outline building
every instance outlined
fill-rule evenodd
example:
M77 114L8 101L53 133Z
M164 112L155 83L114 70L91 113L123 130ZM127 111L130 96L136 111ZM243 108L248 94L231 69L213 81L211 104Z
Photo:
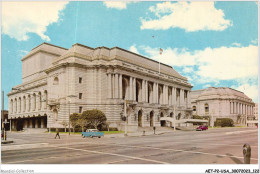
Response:
M69 49L64 48L46 43L43 43L30 51L27 55L22 58L22 84L15 86L8 95L9 99L9 118L12 120L11 125L13 129L21 130L27 128L62 128L62 121L69 121L69 114L74 113L80 113L86 110L98 108L104 112L111 127L116 127L121 130L124 128L124 99L127 99L127 124L128 130L136 130L140 127L166 126L171 124L161 118L171 117L179 120L191 117L191 108L190 93L192 86L187 82L187 78L183 77L170 66L161 63L159 72L159 63L155 61L142 56L117 47L111 48L102 47L92 48L79 44L75 44Z
M258 103L255 103L254 112L255 119L258 120Z
M254 102L247 96L244 93L231 88L225 87L208 87L210 88L199 90L195 90L191 92L191 102L193 111L193 115L206 116L211 117L211 127L216 119L217 118L230 118L234 120L235 125L246 125L247 121L253 119L254 115Z

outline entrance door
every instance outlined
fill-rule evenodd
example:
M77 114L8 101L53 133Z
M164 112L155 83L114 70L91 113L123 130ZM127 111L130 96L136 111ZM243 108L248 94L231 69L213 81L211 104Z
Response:
M138 113L138 127L142 127L142 112L141 109Z
M150 113L150 127L153 127L154 125L154 116L152 110Z

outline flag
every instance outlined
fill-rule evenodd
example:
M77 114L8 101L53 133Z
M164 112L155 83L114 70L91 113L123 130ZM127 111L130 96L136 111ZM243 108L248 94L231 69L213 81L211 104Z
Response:
M160 55L162 55L163 50L164 49L160 48Z

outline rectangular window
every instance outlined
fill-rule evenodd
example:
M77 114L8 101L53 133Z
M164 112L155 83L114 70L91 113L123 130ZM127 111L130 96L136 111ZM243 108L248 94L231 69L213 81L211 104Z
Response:
M82 93L79 93L79 99L82 99Z
M81 85L82 81L82 77L79 77L79 82Z
M79 107L79 113L82 113L82 107Z

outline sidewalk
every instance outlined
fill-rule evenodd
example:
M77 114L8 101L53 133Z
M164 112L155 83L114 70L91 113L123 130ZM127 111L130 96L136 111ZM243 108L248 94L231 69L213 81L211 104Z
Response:
M161 135L161 134L175 132L172 130L173 131L167 130L169 131L156 131L154 135L154 131L146 131L145 133L141 132L128 132L127 135L129 137L133 137L146 136ZM107 138L112 138L125 137L124 133L119 133L121 134L105 134L104 137Z

